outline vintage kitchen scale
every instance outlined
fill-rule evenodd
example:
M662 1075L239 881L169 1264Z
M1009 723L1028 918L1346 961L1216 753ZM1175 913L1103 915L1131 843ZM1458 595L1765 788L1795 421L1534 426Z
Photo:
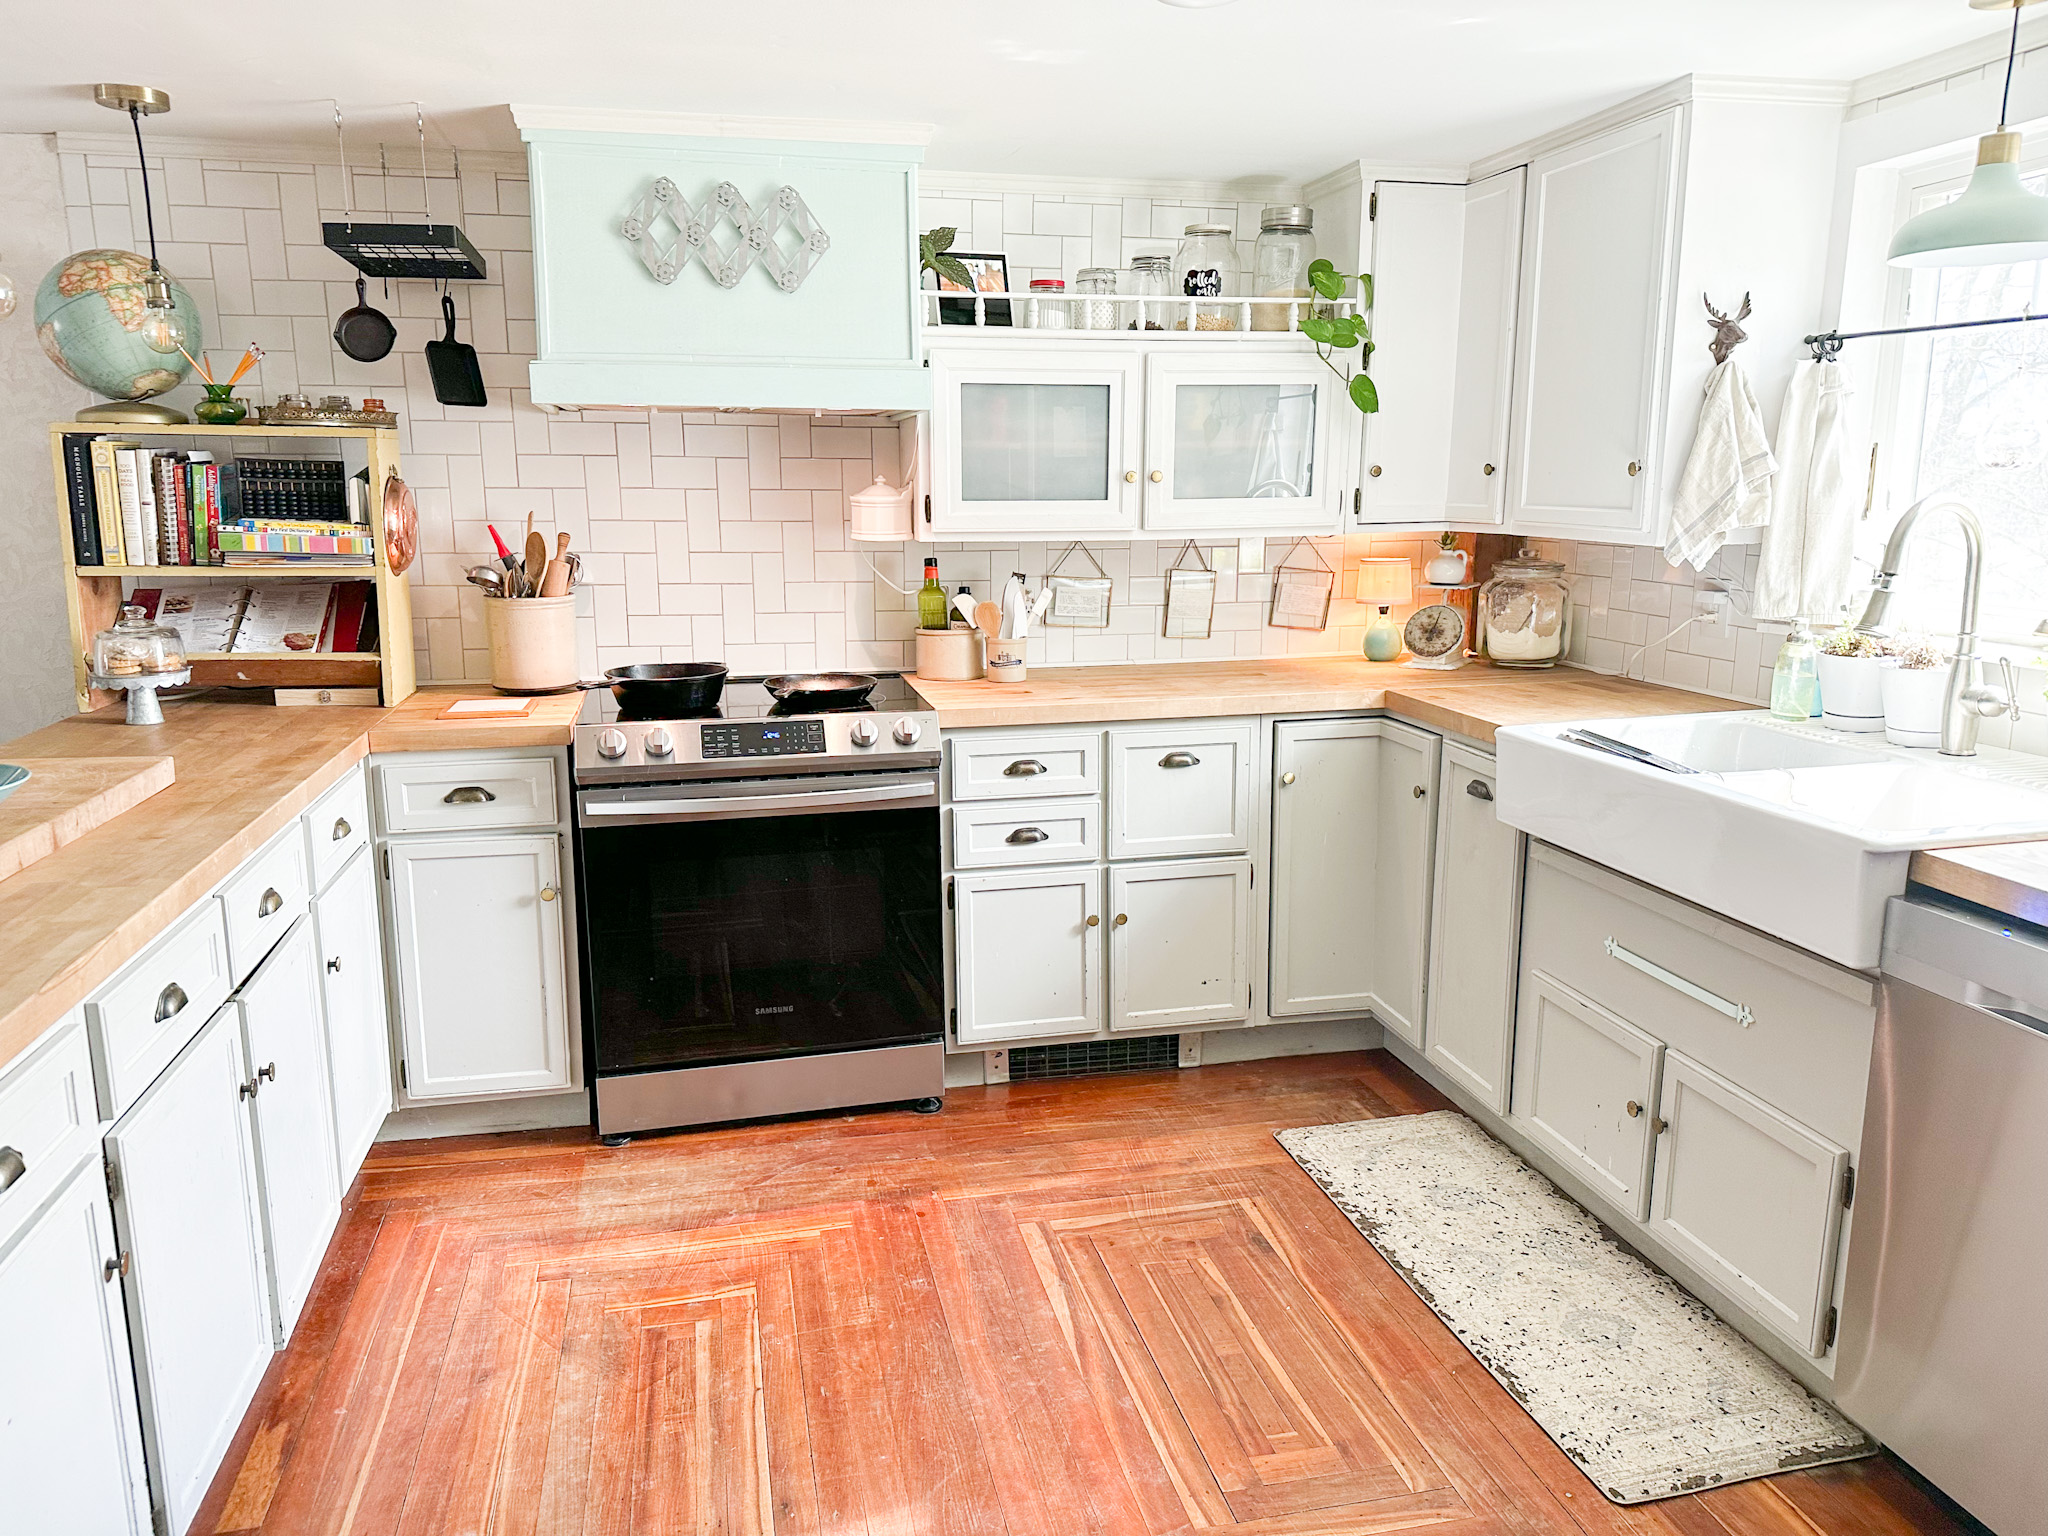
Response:
M1438 589L1437 601L1418 608L1411 614L1403 628L1403 641L1412 658L1406 664L1412 667L1437 670L1454 670L1466 664L1465 648L1469 626L1464 614L1444 600L1448 593L1462 588Z

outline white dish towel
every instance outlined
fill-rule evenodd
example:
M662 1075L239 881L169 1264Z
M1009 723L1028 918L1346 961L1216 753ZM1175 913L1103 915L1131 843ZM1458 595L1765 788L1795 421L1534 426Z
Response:
M1753 390L1739 363L1732 359L1717 365L1707 376L1697 433L1677 489L1664 557L1673 564L1686 563L1701 570L1736 529L1764 526L1771 520L1773 507L1772 481L1778 469Z
M1776 439L1783 457L1775 514L1764 535L1754 607L1756 619L1808 618L1831 621L1850 595L1856 511L1846 470L1845 441L1848 382L1841 364L1831 361L1799 363L1788 386Z

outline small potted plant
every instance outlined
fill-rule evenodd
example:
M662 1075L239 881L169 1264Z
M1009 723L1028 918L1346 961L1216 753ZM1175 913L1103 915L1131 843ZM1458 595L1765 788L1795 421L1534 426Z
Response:
M1909 747L1939 747L1941 740L1942 716L1951 663L1950 655L1925 638L1903 637L1886 646L1893 664L1879 670L1886 741Z
M1844 732L1873 733L1885 730L1885 710L1880 680L1886 661L1882 643L1874 636L1845 624L1819 641L1817 662L1823 725Z

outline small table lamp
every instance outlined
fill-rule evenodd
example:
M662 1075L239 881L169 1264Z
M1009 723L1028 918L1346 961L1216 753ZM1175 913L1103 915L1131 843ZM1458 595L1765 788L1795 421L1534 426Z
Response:
M1377 662L1390 662L1397 659L1403 648L1402 629L1390 619L1390 608L1397 604L1405 604L1413 600L1413 570L1410 560L1395 558L1370 558L1361 561L1357 579L1356 602L1378 605L1378 613L1366 633L1364 647L1366 659Z

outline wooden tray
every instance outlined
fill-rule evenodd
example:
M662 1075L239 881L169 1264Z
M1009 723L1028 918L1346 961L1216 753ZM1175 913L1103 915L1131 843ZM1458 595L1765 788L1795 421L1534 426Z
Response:
M0 879L5 879L133 807L174 782L175 770L171 756L120 758L16 758L11 760L31 773L29 781L0 802Z

